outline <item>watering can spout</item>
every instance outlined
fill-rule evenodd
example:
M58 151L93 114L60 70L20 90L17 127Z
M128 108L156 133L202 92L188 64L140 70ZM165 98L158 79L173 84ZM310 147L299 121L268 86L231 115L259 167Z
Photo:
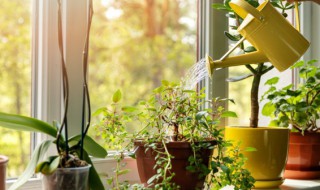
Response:
M214 60L209 56L207 54L206 59L206 65L209 76L210 77L211 77L213 73L217 68L221 68L237 66L250 64L254 64L268 62L268 58L262 53L260 51L257 51L250 53L236 56L228 57L222 60L223 59L218 60ZM279 68L277 69L281 70L281 71L285 69Z

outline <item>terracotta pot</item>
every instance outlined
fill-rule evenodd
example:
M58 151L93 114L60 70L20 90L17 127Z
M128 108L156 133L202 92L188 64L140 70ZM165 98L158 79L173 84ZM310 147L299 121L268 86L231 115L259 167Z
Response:
M225 136L226 140L232 140L241 143L239 147L243 150L247 147L253 147L258 150L250 152L241 151L248 160L245 164L245 168L249 170L256 181L255 184L255 188L262 189L271 189L281 185L284 181L283 175L287 159L288 148L289 134L289 129L284 128L264 127L253 128L245 127L226 127L225 132Z
M8 162L8 158L6 156L0 155L0 190L4 190L5 189L6 181L6 167Z
M195 173L189 172L186 168L189 164L188 158L194 154L192 150L189 142L171 142L167 143L167 147L170 154L174 157L172 160L172 168L171 172L175 172L175 177L173 177L172 182L173 182L181 187L181 190L193 190L198 188L202 188L204 183L205 178L199 178L199 173ZM142 183L147 187L147 182L150 178L156 174L156 170L154 169L155 163L155 159L156 153L150 149L146 152L144 145L141 141L136 141L134 146L138 147L136 153L136 157L139 176ZM212 155L213 151L212 149L205 149L201 151L201 155L204 162L209 164L209 161ZM207 141L213 145L216 145L215 141Z
M316 179L320 178L320 133L305 133L303 137L300 133L296 133L292 132L290 133L289 150L288 159L285 172L285 178L296 179Z
M49 175L44 175L43 178L43 190L89 190L89 182L88 184L89 178L89 171L91 166L89 164L88 166L75 168L58 168L53 174Z

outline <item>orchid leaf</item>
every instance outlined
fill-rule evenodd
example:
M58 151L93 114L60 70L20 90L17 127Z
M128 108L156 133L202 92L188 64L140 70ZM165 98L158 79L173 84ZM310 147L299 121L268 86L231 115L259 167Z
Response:
M89 182L90 190L100 190L104 189L103 183L101 182L100 177L98 173L93 165L93 164L87 152L85 150L83 153L83 157L86 162L91 165L89 173ZM80 154L80 152L77 153Z
M86 150L88 154L94 157L101 158L105 158L107 155L107 151L100 145L94 141L91 137L87 136L85 136L84 141L84 149ZM77 136L72 137L69 139L69 143L71 146L75 145L80 141L81 137L81 135L77 135Z
M35 169L38 164L43 158L45 154L46 154L48 149L53 142L52 140L47 140L43 142L36 147L31 157L31 159L27 166L27 167L14 184L10 186L9 190L15 190L22 186L24 184L30 179L35 172Z
M11 129L16 130L22 131L39 132L44 133L53 137L56 137L57 131L57 129L47 123L37 119L30 117L23 116L19 115L11 114L0 112L0 126Z

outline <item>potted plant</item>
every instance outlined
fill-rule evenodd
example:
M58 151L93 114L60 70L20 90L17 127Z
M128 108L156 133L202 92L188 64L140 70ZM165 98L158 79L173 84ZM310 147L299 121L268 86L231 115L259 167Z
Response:
M6 168L8 161L8 157L4 156L5 155L0 155L0 189L6 189L5 186L6 188L5 184L6 186Z
M134 156L137 162L140 179L145 188L162 189L199 189L203 187L217 189L227 185L233 185L237 189L250 189L253 185L254 180L248 171L242 168L245 159L242 153L231 147L232 144L223 139L222 130L218 126L221 117L237 116L232 112L223 110L222 105L225 100L219 99L218 98L206 101L203 93L190 90L185 90L179 85L173 82L163 81L161 86L153 91L152 95L148 101L141 101L138 107L119 107L118 101L120 100L121 94L118 90L113 97L113 103L111 107L106 107L99 109L98 113L102 113L103 117L98 125L99 134L102 136L107 136L111 135L115 137L114 142L119 146L118 142L125 142L128 134L131 140L134 140ZM130 135L126 132L125 124L129 115L131 115L130 120L141 122L143 129L136 134ZM211 105L211 109L200 109L205 102ZM115 175L128 172L121 170L115 171ZM110 183L117 181L118 177L110 178ZM123 159L123 151L118 151L121 159ZM117 189L123 184L124 183L113 186ZM122 148L119 150L126 150L127 144ZM107 144L110 145L110 139L107 137ZM229 147L231 151L224 151ZM132 115L132 111L137 112ZM217 152L212 155L213 151Z
M240 141L242 147L253 147L257 149L257 151L244 153L248 160L245 166L252 174L256 180L255 187L258 188L272 188L281 185L283 182L283 174L287 157L289 129L270 127L258 127L259 115L259 91L260 81L263 75L274 68L275 66L262 62L255 67L252 65L245 65L249 72L249 74L228 79L229 82L236 82L253 76L253 78L251 89L251 108L250 127L226 127L225 136L227 140ZM228 12L227 16L235 20L234 24L230 26L232 30L240 29L243 19L232 10L229 4L229 0L221 4L214 4L213 7L220 10L224 10ZM254 47L240 41L242 37L240 33L225 32L226 37L230 40L239 42L240 40L239 47L240 51L244 54L257 51ZM294 7L295 6L282 1L275 0L270 3L275 7L280 9L283 16L287 15L285 11ZM246 0L250 5L259 10L263 9L267 2L260 4L255 0ZM209 61L212 61L211 57Z
M36 172L41 172L44 176L43 188L47 190L53 190L57 189L62 190L85 190L89 189L102 190L104 187L97 172L94 167L89 155L96 157L103 158L107 155L105 149L98 144L86 134L90 125L90 109L88 89L85 81L84 89L83 116L83 121L88 121L87 123L83 122L82 126L81 134L71 137L68 136L68 126L67 119L69 91L68 77L63 52L62 21L61 6L61 2L58 1L59 8L58 13L58 29L59 49L61 53L63 91L65 107L64 114L61 123L55 122L51 125L43 121L33 118L24 116L5 113L0 112L0 126L16 130L29 131L42 133L52 138L44 141L36 147L33 153L26 169L14 184L10 188L10 190L17 189L22 185ZM92 2L90 1L90 7L86 40L83 57L84 77L86 75L89 35L90 26L92 18ZM58 154L53 156L49 156L46 160L42 160L51 144L55 144ZM88 112L85 111L88 107Z
M291 85L278 89L274 86L278 83L278 77L273 78L268 80L265 84L270 86L269 90L264 94L264 98L269 102L265 104L262 111L263 114L272 118L270 125L282 127L289 127L291 128L288 159L285 172L285 178L302 179L315 179L320 178L320 169L319 165L320 159L318 152L320 148L320 129L317 124L317 121L320 117L320 67L314 65L318 62L315 60L305 62L303 61L298 62L291 68L299 70L299 77L305 81L295 88Z

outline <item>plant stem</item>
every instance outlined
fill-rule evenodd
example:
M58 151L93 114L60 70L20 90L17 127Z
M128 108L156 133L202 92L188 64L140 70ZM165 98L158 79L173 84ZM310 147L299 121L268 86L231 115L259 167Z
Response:
M260 63L257 68L255 73L253 73L253 78L251 92L251 110L250 127L253 128L257 128L258 126L259 107L259 98L258 100L259 87L261 79L263 72L263 63Z
M164 169L164 174L163 179L167 179L166 178L167 171L171 168L171 156L163 139L162 142L162 143L164 147L166 155L167 155L167 158L168 160Z
M64 128L65 136L65 149L66 159L68 159L69 155L68 135L68 130L67 117L68 107L69 89L68 78L64 57L63 45L62 28L62 17L61 4L61 0L58 0L58 37L59 49L61 57L62 73L63 86L64 106L65 107L64 114L61 124L60 128L57 134L57 141L56 146L57 144L57 150L60 156L61 155L60 144L60 140L62 131Z
M89 41L90 31L93 13L92 2L92 0L89 0L89 4L88 23L87 27L86 38L83 53L83 81L84 79L83 86L83 93L82 112L82 118L81 135L81 139L80 143L81 147L80 152L80 159L83 159L83 153L84 139L87 133L90 126L91 118L91 114L90 99L87 82L87 75L88 63L89 45ZM88 108L87 119L88 120L85 119L86 111L86 104Z

